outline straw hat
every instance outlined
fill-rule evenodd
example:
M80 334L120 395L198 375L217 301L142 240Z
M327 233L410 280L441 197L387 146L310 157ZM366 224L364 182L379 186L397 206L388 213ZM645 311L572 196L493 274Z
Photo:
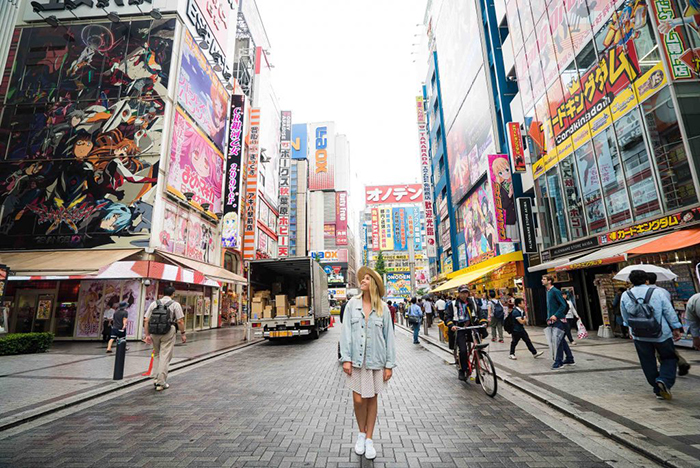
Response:
M366 274L369 274L375 281L377 285L378 290L381 297L385 296L385 289L384 284L382 279L378 273L372 269L366 266L362 266L357 273L357 278L359 283L363 279Z

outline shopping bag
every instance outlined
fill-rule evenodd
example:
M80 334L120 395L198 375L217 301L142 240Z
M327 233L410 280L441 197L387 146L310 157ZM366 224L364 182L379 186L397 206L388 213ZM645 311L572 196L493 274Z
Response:
M588 337L588 333L584 325L580 319L577 324L578 328L578 338L579 340L584 339Z

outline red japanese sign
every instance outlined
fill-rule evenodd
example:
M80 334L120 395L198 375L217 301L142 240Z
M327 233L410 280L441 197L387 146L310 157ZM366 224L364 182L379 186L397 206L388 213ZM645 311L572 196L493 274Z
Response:
M507 124L508 132L508 140L509 150L513 166L513 171L517 173L522 173L526 172L526 166L525 162L522 135L519 122L510 122Z
M257 211L257 191L258 167L260 128L260 108L253 108L250 112L250 130L249 134L248 157L245 167L246 186L245 195L244 228L243 251L244 259L251 260L256 258L255 251L255 239L257 219L256 215Z
M371 205L384 204L417 203L423 203L423 187L419 184L408 184L406 185L376 186L368 186L364 189L366 193L365 198L366 204Z
M379 232L379 208L372 208L371 215L372 240L372 250L376 251L380 251Z
M639 223L623 229L619 229L600 236L600 244L605 245L635 238L645 235L663 231L669 228L676 227L694 222L700 220L700 208L694 208L685 212L677 213L652 220Z
M688 6L683 12L679 13L675 4L672 0L652 0L650 4L659 33L662 40L662 49L667 57L671 74L673 80L687 80L700 77L700 48L692 48L689 44L688 38L683 26L688 25L696 31L700 32L700 13L696 6L692 6L692 0L687 1Z

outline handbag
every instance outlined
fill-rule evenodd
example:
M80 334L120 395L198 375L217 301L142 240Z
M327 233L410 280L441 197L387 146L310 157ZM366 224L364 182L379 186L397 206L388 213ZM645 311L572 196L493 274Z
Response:
M588 337L588 333L584 325L581 320L579 320L577 325L578 329L578 338L579 340L584 339Z

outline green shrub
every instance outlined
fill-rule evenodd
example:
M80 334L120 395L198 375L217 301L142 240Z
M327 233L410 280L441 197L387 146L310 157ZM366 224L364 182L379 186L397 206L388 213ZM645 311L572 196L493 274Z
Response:
M9 355L35 353L45 352L49 350L53 342L54 334L46 332L47 333L29 333L0 335L0 355Z

